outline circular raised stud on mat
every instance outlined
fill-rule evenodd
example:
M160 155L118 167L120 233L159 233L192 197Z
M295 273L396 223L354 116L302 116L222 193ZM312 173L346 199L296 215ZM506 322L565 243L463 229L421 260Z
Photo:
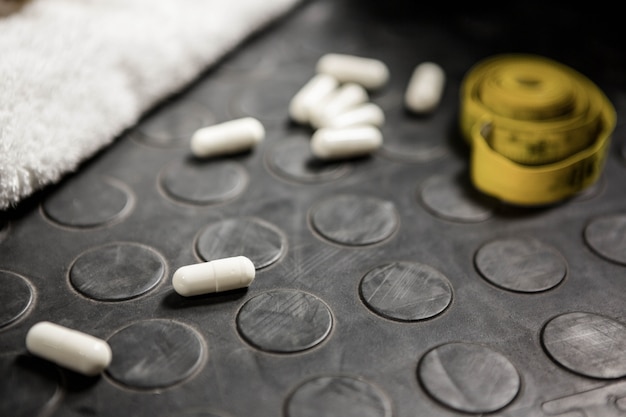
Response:
M159 184L166 194L173 199L180 202L198 205L216 204L234 199L244 191L248 181L247 171L239 164L232 161L224 160L207 162L191 158L178 159L166 166L159 176Z
M591 220L584 229L584 239L591 249L597 254L603 258L622 265L626 265L626 239L623 238L626 236L626 214L614 214L597 217Z
M98 247L92 248L79 255L70 267L69 276L70 282L75 289L86 297L101 301L122 301L137 297L153 289L164 277L166 267L165 262L161 255L151 248L143 245L127 242L115 242Z
M126 386L142 389L152 389L169 387L185 380L198 370L207 355L205 346L200 335L194 330L187 326L177 322L163 319L136 322L118 331L110 337L108 341L113 353L113 359L107 370L108 375L114 380Z
M260 219L248 217L227 219L207 225L200 233L196 242L196 249L198 254L204 261L208 261L236 256L245 256L251 260L257 270L268 266L276 262L286 250L286 239L282 232L273 225Z
M0 329L12 323L17 320L26 313L33 302L34 298L34 292L32 286L24 277L8 271L0 271L0 303Z
M554 248L536 239L518 237L520 238L504 238L491 241L480 247L475 256L475 265L482 276L488 281L501 288L513 291L530 293L545 291L557 286L565 277L567 273L567 263L560 253Z
M351 169L349 164L344 161L324 161L317 158L312 154L308 140L301 140L297 137L289 137L287 140L276 145L267 153L266 160L269 167L278 175L283 178L301 183L320 183L338 179L349 173Z
M427 265L414 262L394 262L378 266L367 272L361 281L359 289L362 300L372 311L384 317L401 321L418 321L434 317L444 311L450 304L452 300L452 287L447 278L439 271Z
M129 188L121 182L113 178L92 176L79 176L71 179L52 194L42 203L42 210L50 220L60 225L77 228L90 228L103 226L120 219L131 210L134 203L134 197Z
M287 417L310 417L331 416L354 417L390 417L392 413L390 400L383 391L364 379L348 376L321 376L303 382L293 391L286 401L285 410Z
M486 203L484 198L476 192L468 181L464 181L464 179L451 176L435 175L426 180L422 185L419 191L419 199L422 203L430 212L436 216L450 221L467 223L480 222L487 220L492 217L493 211L491 207Z
M582 375L593 378L608 379L620 378L626 376L626 325L610 318L594 314L582 312L573 312L559 315L553 318L544 326L541 337L543 345L550 357L565 368Z
M272 290L255 296L247 301L242 307L237 316L237 327L242 337L249 343L262 350L278 353L291 353L306 350L320 343L329 335L333 320L329 309L323 301L312 295L298 290Z
M521 384L519 373L510 361L503 355L489 348L471 343L454 342L439 346L426 353L420 360L417 373L419 380L423 387L431 396L444 405L461 412L478 414L494 412L507 406L518 394Z
M399 217L393 202L374 197L347 194L335 195L325 199L311 209L311 222L316 231L323 237L336 243L352 246L361 246L379 243L392 236L399 226Z
M157 109L138 124L134 138L139 141L148 145L161 148L182 147L187 145L190 138L194 132L198 129L211 124L215 122L215 117L208 108L204 105L194 101L188 99L170 102Z

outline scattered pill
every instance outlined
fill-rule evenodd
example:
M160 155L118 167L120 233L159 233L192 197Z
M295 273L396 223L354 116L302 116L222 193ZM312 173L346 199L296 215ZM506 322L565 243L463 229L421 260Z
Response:
M369 96L365 88L358 84L354 83L347 83L342 85L331 94L327 98L311 109L311 116L310 121L313 126L317 128L324 126L326 122L342 113L368 101Z
M416 113L428 113L433 111L439 104L445 84L445 72L438 64L431 62L425 62L418 65L414 70L408 84L405 94L405 104L408 109Z
M241 288L249 286L255 277L255 267L251 260L244 256L237 256L184 266L175 271L172 280L173 288L179 294L185 297L224 291Z
M322 127L342 128L365 125L370 125L380 127L384 125L385 121L385 114L381 107L371 101L363 104L328 119Z
M224 122L199 129L192 135L191 142L191 150L194 155L201 158L227 155L239 153L249 150L263 140L265 136L265 129L262 123L258 120L252 117L246 117Z
M368 90L375 90L384 86L389 81L389 70L385 63L376 59L344 54L329 53L322 56L318 61L316 65L316 71L320 73L332 75L342 83L353 82L361 85Z
M311 149L313 154L317 157L325 160L349 158L365 156L370 154L377 150L382 144L382 134L380 130L374 126L358 126L346 128L322 128L315 131L311 139Z
M76 372L89 376L94 376L100 373L109 366L112 358L112 352L107 342L90 335L43 320L31 327L26 336L26 346L28 351L34 355L41 357Z
M334 77L327 74L315 74L292 98L289 105L289 113L292 120L301 124L308 124L310 121L310 109L316 106L325 99L339 87L339 81Z

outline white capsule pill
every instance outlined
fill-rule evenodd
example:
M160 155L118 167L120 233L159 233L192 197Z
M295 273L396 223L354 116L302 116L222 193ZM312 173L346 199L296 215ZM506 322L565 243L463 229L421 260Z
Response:
M192 153L196 156L201 158L227 155L239 153L249 150L263 140L265 136L265 129L262 123L258 120L252 117L246 117L224 122L199 129L193 134L190 142Z
M248 258L244 256L236 256L181 267L173 274L172 283L175 291L179 294L186 297L230 290L247 287L251 284L255 277L255 267L252 261Z
M361 85L368 90L375 90L385 86L389 79L389 70L386 64L381 61L376 59L345 54L340 54L330 53L322 56L318 61L316 65L316 71L320 73L332 75L342 83L353 82Z
M311 139L311 151L318 158L326 160L350 158L365 156L370 154L380 148L383 140L381 131L374 126L355 126L357 127L339 128L322 128L315 131Z
M324 100L339 87L339 81L334 77L327 74L316 74L293 96L289 104L289 113L292 120L301 124L308 124L310 121L310 109L314 107L319 103Z
M49 322L44 321L36 324L29 329L26 338L26 346L28 351L34 355L44 358L66 368L85 375L92 376L99 374L110 365L112 357L112 352L107 342L90 335Z
M438 105L441 99L445 83L445 72L438 64L431 62L425 62L418 65L413 72L405 92L405 104L408 109L416 113L428 113L433 111Z
M342 128L355 126L368 125L379 127L383 126L385 122L385 114L381 107L374 103L368 102L351 109L328 119L325 123L323 127Z
M324 126L327 121L336 116L365 102L369 99L369 95L365 88L358 84L354 83L347 83L342 85L331 94L327 98L311 109L311 115L310 120L313 127L318 128Z

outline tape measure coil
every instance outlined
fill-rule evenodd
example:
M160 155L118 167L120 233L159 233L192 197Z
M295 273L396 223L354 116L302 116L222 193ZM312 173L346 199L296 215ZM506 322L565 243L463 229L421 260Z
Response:
M616 118L614 107L599 88L583 75L567 66L542 56L519 54L506 54L485 59L472 67L463 80L461 90L460 131L473 150L470 169L472 181L478 189L501 200L517 205L542 205L554 203L578 193L595 182L600 176Z

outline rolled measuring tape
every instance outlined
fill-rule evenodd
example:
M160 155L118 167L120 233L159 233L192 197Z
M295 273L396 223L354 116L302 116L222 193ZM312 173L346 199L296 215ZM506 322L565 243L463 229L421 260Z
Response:
M504 54L485 59L474 65L466 74L461 84L460 129L462 135L471 147L470 175L472 182L477 189L502 201L515 205L536 206L553 204L572 196L596 182L602 173L611 135L615 127L616 113L612 104L600 89L586 77L569 67L545 57L527 54Z

